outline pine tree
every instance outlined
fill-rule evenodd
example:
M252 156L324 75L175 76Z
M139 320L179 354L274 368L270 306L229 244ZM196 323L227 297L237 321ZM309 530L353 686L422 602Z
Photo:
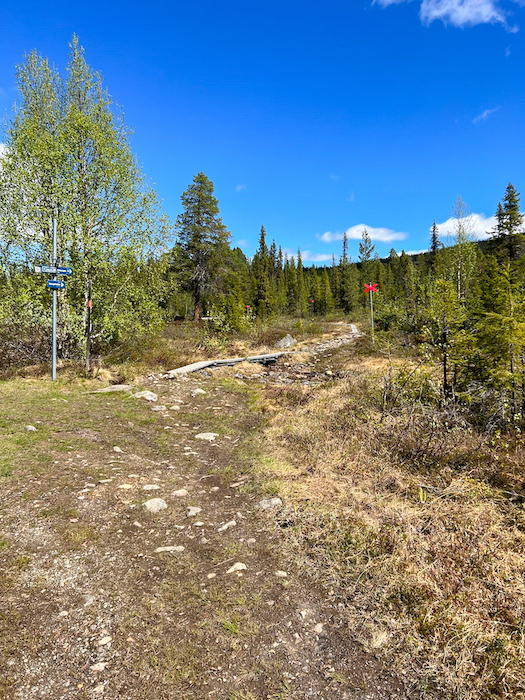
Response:
M181 197L183 212L177 217L176 228L179 238L178 242L179 256L179 271L183 280L192 294L194 306L193 321L199 321L204 294L212 286L219 262L220 252L228 243L230 235L219 216L218 200L214 197L214 186L204 173L201 172L194 176L193 181Z
M320 312L324 314L330 313L334 308L334 299L330 285L330 280L327 268L325 267L321 276L320 289Z
M296 311L297 314L302 317L306 314L307 307L306 296L306 286L305 286L301 252L298 248L297 265L296 269L297 273L297 288Z
M430 264L431 270L434 270L436 264L436 260L438 252L442 245L438 235L439 234L439 230L434 219L434 221L431 230L430 255Z
M252 261L252 273L254 289L253 295L253 299L257 315L263 319L267 319L274 310L275 302L272 294L271 283L271 277L273 269L273 263L266 242L266 234L264 226L261 226L259 242L259 247Z

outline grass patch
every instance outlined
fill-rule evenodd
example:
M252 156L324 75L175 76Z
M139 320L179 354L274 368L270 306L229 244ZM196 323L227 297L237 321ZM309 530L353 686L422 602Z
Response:
M418 367L414 358L393 357L398 368L397 380L387 375L389 363L366 347L365 356L341 349L338 360L347 369L346 379L317 387L272 387L259 395L271 418L265 432L267 456L252 455L254 469L269 494L284 496L289 507L279 515L293 555L306 552L300 565L345 601L351 633L371 651L390 655L399 669L408 670L421 690L464 700L518 697L525 686L525 519L522 503L525 499L522 474L525 451L521 438L502 448L477 431L456 407L438 407L435 398L432 367Z

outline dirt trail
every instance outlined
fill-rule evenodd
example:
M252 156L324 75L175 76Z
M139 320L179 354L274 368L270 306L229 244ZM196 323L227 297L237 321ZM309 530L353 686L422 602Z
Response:
M62 700L85 698L136 700L184 698L199 700L319 699L382 700L407 697L393 674L348 637L341 605L303 579L295 560L284 554L277 508L265 510L257 505L265 496L257 492L246 451L262 421L249 407L243 380L222 382L211 373L201 373L172 381L150 377L144 386L158 394L158 402L149 403L120 395L82 394L62 388L60 400L69 402L65 414L51 413L45 403L27 405L18 423L34 423L50 435L43 448L53 453L55 463L45 469L25 468L0 481L0 698ZM329 371L310 363L292 368L279 365L254 377L256 381L324 381ZM160 498L168 507L149 513L143 503ZM318 347L320 354L336 346ZM58 451L58 437L65 445Z

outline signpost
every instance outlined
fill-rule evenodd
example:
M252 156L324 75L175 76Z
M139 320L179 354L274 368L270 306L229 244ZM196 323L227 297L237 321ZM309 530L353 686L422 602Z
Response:
M56 217L53 217L52 261L50 265L39 265L35 266L35 273L51 274L54 275L53 279L47 279L47 288L52 290L53 294L52 319L52 381L56 380L56 326L57 304L57 290L64 290L66 286L65 282L56 278L56 275L62 275L71 276L74 270L70 267L57 266L57 222Z
M64 281L52 279L51 280L47 280L47 288L54 290L63 289L65 289L66 285Z
M377 283L373 283L367 284L365 282L364 289L365 295L368 291L369 295L371 314L371 319L372 341L375 345L374 326L374 322L373 299L373 293L378 291L377 288Z

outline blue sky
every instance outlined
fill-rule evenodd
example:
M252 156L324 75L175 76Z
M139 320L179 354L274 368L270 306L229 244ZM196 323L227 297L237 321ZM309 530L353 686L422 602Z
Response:
M103 74L107 90L124 109L126 125L133 128L132 147L171 218L180 212L180 195L200 170L214 182L223 221L248 256L255 251L262 223L269 237L293 253L300 247L306 261L322 262L340 254L343 231L349 231L351 256L356 259L363 226L367 227L381 256L391 249L415 251L428 247L429 229L435 218L444 236L456 197L461 196L473 214L478 235L492 227L492 217L509 181L525 196L525 53L525 0L319 0L248 2L203 0L199 3L121 0L76 5L70 1L3 0L0 12L0 111L9 114L15 98L14 67L34 47L62 70L67 62L68 42L75 31L91 66Z

